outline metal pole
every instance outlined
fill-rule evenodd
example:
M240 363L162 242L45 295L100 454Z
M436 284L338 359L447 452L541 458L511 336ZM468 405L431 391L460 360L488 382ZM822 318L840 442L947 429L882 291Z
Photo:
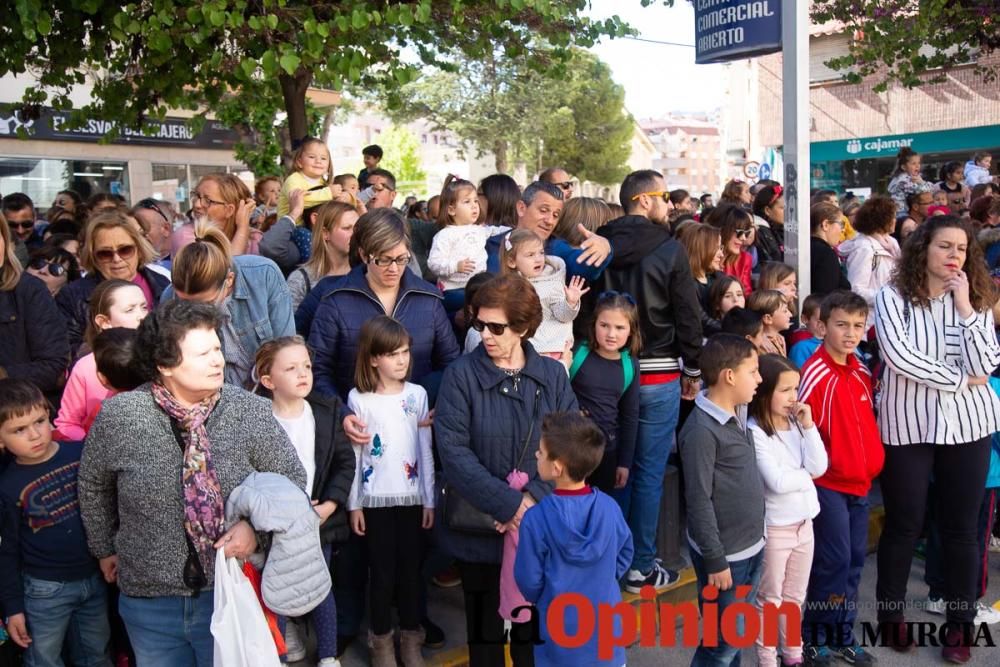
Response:
M783 143L785 214L785 258L787 263L798 269L798 291L800 302L810 294L810 240L809 217L810 185L809 100L809 2L784 0L782 4L782 71Z

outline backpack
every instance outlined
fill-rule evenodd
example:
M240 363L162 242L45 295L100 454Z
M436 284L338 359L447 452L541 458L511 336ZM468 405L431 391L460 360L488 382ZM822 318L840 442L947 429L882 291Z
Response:
M569 370L569 377L571 382L591 352L587 343L583 343L574 353L572 363ZM624 377L624 382L622 392L624 394L632 383L635 375L635 370L632 363L631 356L626 348L621 351L621 359L623 367Z

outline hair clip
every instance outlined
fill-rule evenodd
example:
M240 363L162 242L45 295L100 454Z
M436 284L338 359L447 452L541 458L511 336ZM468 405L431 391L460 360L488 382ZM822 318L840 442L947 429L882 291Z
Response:
M512 245L510 239L510 233L508 233L504 238L505 248L507 252L513 251L512 250Z

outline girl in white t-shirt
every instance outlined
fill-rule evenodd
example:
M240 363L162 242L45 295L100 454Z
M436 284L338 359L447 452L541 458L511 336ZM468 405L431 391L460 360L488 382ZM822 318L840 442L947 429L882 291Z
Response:
M357 467L349 503L351 526L356 534L367 537L370 574L370 647L372 664L393 664L394 648L391 610L394 599L398 610L402 659L405 665L424 665L420 651L425 636L420 624L420 545L423 539L422 530L432 529L434 517L434 473L427 394L423 388L407 381L411 368L410 335L400 323L387 316L378 316L365 323L360 332L355 374L355 387L348 395L348 406L367 427L371 440L363 446L355 446Z
M354 473L355 461L353 451L342 429L342 405L338 399L325 399L311 396L313 381L311 354L301 336L286 336L267 342L260 347L255 358L255 377L261 387L271 394L273 415L288 436L307 474L306 490L320 519L320 535L323 554L329 567L336 544L347 540L348 534L345 507ZM316 632L319 667L340 667L336 657L337 643L336 605L332 591L310 615ZM290 619L285 629L288 663L305 659L305 648L295 622Z

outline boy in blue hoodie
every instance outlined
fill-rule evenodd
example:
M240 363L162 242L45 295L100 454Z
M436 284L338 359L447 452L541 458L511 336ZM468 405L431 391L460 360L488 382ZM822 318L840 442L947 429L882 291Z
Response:
M536 455L540 479L554 482L555 491L526 512L520 525L518 549L514 569L515 580L524 598L537 606L544 641L534 648L535 665L618 666L625 664L625 649L616 647L610 660L598 659L597 630L583 646L571 649L559 646L552 640L547 623L548 610L555 597L564 593L576 593L585 596L596 612L598 604L615 605L621 601L619 581L631 564L633 552L631 533L616 502L609 496L585 483L585 479L595 470L603 457L604 435L592 421L576 412L549 413L543 421L541 441ZM576 637L578 614L571 610L562 618L565 635ZM614 636L621 636L622 627L615 627Z

